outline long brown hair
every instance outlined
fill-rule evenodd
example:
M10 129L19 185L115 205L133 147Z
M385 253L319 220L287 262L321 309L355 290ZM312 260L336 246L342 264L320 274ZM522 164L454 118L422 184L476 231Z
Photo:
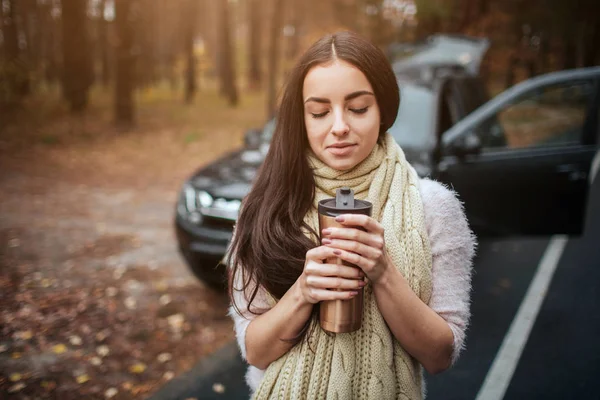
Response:
M367 40L352 32L340 32L322 37L305 52L289 75L277 117L276 127L269 150L256 178L251 191L244 200L237 223L227 262L230 267L229 294L234 307L238 309L233 296L233 290L250 291L249 311L258 289L257 283L263 287L276 299L280 299L296 281L303 272L306 252L319 244L318 233L302 221L314 201L314 178L305 154L309 147L304 119L303 84L308 71L315 66L329 63L337 59L345 61L362 71L372 86L380 111L381 125L379 135L379 141L394 122L398 111L400 96L396 79L392 69L383 52ZM233 277L242 272L243 288L233 288ZM300 334L291 340L299 341L305 334L310 323L310 318ZM302 227L312 235L310 239L302 233Z

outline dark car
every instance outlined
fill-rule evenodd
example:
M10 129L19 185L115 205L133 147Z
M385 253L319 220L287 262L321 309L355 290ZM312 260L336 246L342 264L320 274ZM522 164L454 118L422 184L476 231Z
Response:
M428 176L452 187L464 202L468 219L476 233L492 235L521 235L580 234L583 229L585 207L592 165L600 163L599 151L600 67L554 73L531 79L515 86L482 105L486 95L480 80L469 74L447 74L441 69L441 75L427 80L407 81L399 79L402 98L397 120L390 132L402 147L408 159L421 176ZM224 267L220 263L230 241L241 200L250 189L252 180L266 153L274 128L274 121L269 121L262 131L248 131L246 148L231 153L198 171L185 183L177 206L176 231L180 249L194 273L211 287L225 286Z

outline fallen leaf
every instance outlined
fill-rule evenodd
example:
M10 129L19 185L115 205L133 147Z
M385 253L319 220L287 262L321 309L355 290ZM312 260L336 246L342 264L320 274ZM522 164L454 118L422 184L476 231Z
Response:
M165 295L161 295L159 299L159 304L164 306L165 305L169 304L171 301L171 297L167 294L163 294Z
M134 385L130 382L127 381L123 383L122 386L125 390L131 390L133 386Z
M41 286L45 288L48 288L51 284L52 283L50 279L49 279L46 278L41 281Z
M22 375L19 373L13 373L9 375L9 377L10 381L15 382L20 381L22 379Z
M182 326L184 321L184 315L180 313L169 316L167 319L168 323L171 327L172 329L177 330L175 331L180 330Z
M117 395L118 391L116 388L112 387L108 389L107 389L104 394L105 398L109 399Z
M22 357L22 353L18 352L14 352L11 354L11 358L16 359L18 359Z
M96 352L102 357L104 357L109 354L110 351L108 346L104 345L103 345L96 347Z
M82 344L82 340L81 337L77 336L78 335L74 335L69 337L69 342L73 345L78 346Z
M84 375L78 375L76 378L76 380L78 384L82 384L89 381L90 379L88 375L86 374L82 374Z
M15 333L15 338L23 340L28 340L32 338L32 331L28 330L26 331L20 331Z
M8 245L11 248L19 247L20 243L19 239L17 238L13 238L9 240Z
M62 354L66 352L67 351L67 347L63 344L57 344L52 347L52 351L56 354Z
M19 391L23 389L26 385L21 382L10 387L8 390L9 393L14 393Z
M162 292L162 291L166 291L168 288L168 284L164 281L160 281L154 284L155 291L156 290Z
M162 353L158 355L157 360L162 363L164 363L169 361L172 359L172 355L169 353Z
M105 330L98 332L95 337L97 341L103 342L101 341L103 341L109 336L110 332L111 331Z
M137 307L137 302L134 298L130 297L129 297L125 299L125 306L130 310L135 310Z
M140 374L144 372L146 369L146 365L142 363L137 363L129 367L129 371L132 373L136 374Z
M98 357L95 357L95 356L90 359L90 363L95 366L98 366L102 364L102 360Z
M1 345L0 346L0 353L2 353L8 350L8 346L4 344L3 344Z
M220 383L215 383L212 388L214 392L221 394L225 392L225 386Z
M169 380L173 379L174 375L175 374L171 371L168 371L163 374L163 378L168 381Z
M45 389L51 390L54 389L56 386L56 382L52 381L43 381L39 384Z
M105 292L107 296L112 297L116 296L118 293L118 289L114 287L108 287L105 291Z

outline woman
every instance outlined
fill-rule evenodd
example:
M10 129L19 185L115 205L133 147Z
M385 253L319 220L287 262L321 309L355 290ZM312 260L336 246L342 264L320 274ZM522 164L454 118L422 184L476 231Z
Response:
M323 37L304 54L289 77L278 115L278 122L268 154L241 211L229 253L231 311L241 352L250 365L246 378L256 398L412 399L423 398L422 366L433 374L445 370L459 356L469 315L470 270L475 244L460 203L451 191L431 180L421 180L387 131L395 121L400 101L399 89L393 72L382 51L354 33L343 32ZM319 328L317 303L324 300L350 299L364 289L363 326L356 332L331 335ZM337 220L347 227L318 232L317 201L335 196L335 190L344 185L354 189L356 198L373 202L372 216L345 215ZM327 257L338 257L360 267L360 273L355 268L324 263Z

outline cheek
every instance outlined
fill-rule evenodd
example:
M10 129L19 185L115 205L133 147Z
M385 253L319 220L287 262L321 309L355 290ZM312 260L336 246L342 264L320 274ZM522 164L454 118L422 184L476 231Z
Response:
M324 139L327 133L326 124L323 120L317 120L309 116L310 117L305 117L305 125L308 139L311 144L320 141Z

